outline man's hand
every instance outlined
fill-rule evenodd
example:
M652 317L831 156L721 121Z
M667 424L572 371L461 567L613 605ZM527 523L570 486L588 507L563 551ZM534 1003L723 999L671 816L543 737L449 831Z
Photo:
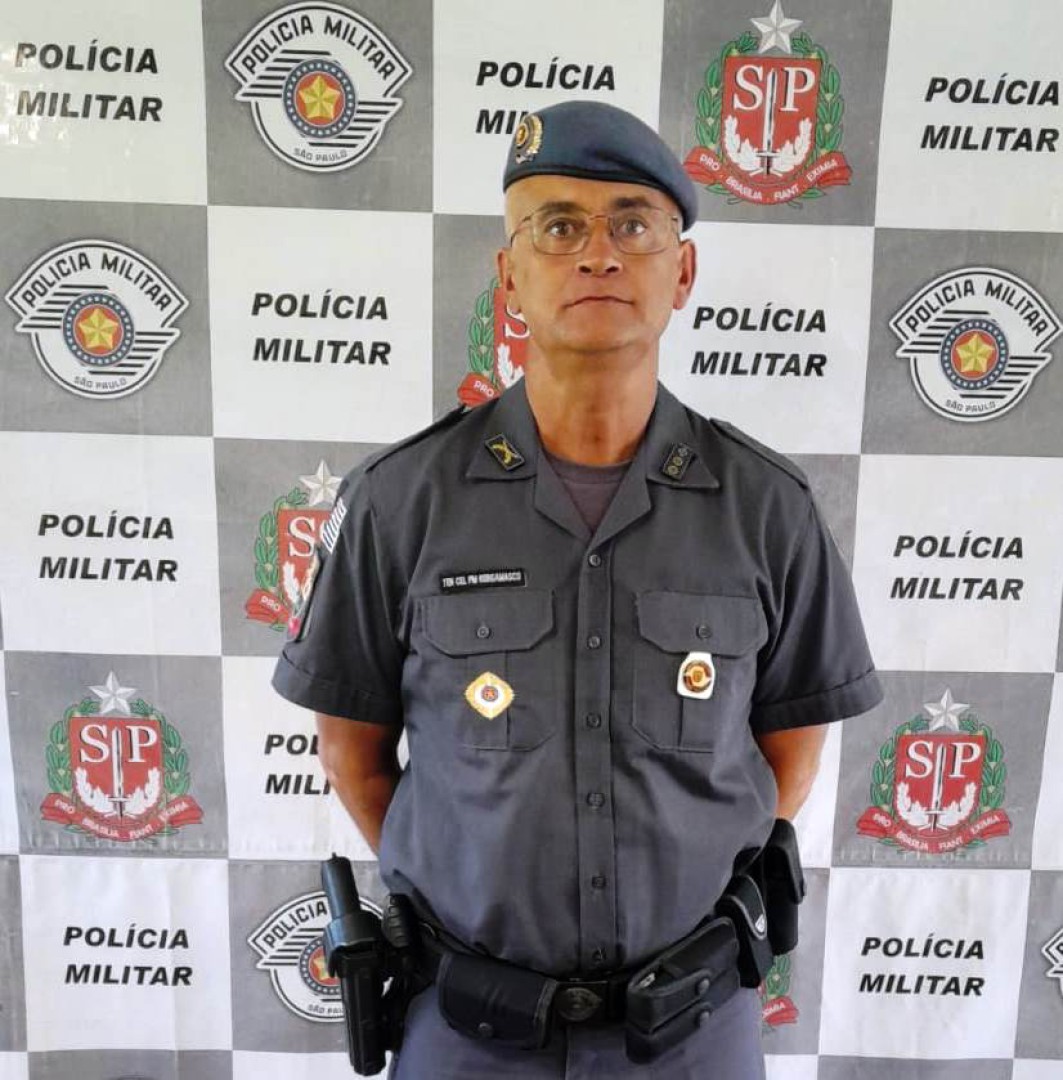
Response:
M776 816L792 821L808 795L818 771L821 752L826 738L827 724L782 730L753 736L775 775L778 791L778 802Z
M329 782L373 851L378 853L381 831L385 815L401 775L397 752L402 729L396 726L368 723L316 713L319 758Z

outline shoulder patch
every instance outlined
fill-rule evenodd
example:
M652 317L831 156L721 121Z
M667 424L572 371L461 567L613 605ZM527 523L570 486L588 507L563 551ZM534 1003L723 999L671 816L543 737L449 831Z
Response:
M415 444L430 435L453 425L464 416L470 414L473 410L464 405L459 405L436 420L431 424L417 432L376 452L365 459L361 466L367 473L378 464L398 451Z
M731 424L718 419L711 419L710 424L723 435L751 450L792 477L799 485L808 490L810 486L807 477L797 465L786 457L764 445Z

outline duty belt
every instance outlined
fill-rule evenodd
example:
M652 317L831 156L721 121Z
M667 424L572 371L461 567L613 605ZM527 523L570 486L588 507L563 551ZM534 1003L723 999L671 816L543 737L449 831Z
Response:
M626 988L637 968L631 967L608 973L597 979L583 979L567 978L551 980L557 984L551 1002L554 1023L599 1025L622 1021L626 1014ZM449 952L474 957L479 955L465 947L444 931L429 923L420 921L420 948L417 960L417 975L427 983L437 982L441 965ZM504 962L491 959L491 963L504 964L518 971L528 970Z

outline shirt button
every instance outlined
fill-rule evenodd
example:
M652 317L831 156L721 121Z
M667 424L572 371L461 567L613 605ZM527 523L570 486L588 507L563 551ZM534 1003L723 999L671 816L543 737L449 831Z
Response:
M491 632L490 628L486 624L482 624L476 628L476 636L481 640L489 637Z
M606 885L606 878L601 875L594 875L591 880L591 884L594 889L604 889Z
M477 1033L481 1038L488 1039L492 1037L494 1033L493 1026L487 1022L481 1022L477 1027Z
M601 727L602 719L600 714L591 712L585 716L585 723L588 728L595 729Z
M591 567L597 568L602 565L602 556L596 552L589 555L588 562Z
M603 794L599 792L592 792L587 795L587 803L594 808L599 808L605 803L605 798Z
M606 957L605 951L600 948L593 950L593 952L591 957L592 965L599 966L605 963Z
M711 630L709 626L705 624L698 624L695 631L698 638L703 640L711 637Z
M598 635L590 635L587 640L587 644L590 649L598 649L602 643L601 637Z

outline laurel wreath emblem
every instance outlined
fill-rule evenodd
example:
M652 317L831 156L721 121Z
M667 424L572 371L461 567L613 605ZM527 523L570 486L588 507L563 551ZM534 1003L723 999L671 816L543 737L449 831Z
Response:
M960 729L967 734L985 737L985 747L978 810L979 815L1003 807L1007 772L1002 744L995 737L991 728L972 713L966 713L959 721ZM929 723L925 717L917 716L898 727L888 741L883 744L872 767L871 790L871 804L888 814L892 811L896 769L897 744L900 737L907 734L916 734L928 731ZM965 846L984 846L985 840L975 839ZM887 837L880 841L894 846L897 842Z
M793 53L803 58L820 60L820 82L817 100L814 161L838 149L841 143L843 128L844 99L840 92L841 79L838 70L829 60L827 51L806 33L792 35L791 46ZM718 57L706 69L702 87L697 94L695 129L697 142L721 156L721 127L723 107L723 73L726 60L732 56L753 54L757 48L757 35L749 30L723 46ZM788 205L797 206L804 200L819 198L824 194L819 187L812 187L788 201ZM739 201L722 182L702 185L711 193L726 195L733 202Z
M62 719L53 724L45 750L48 782L53 792L73 799L74 787L71 765L69 725L74 716L93 716L99 714L99 700L85 698L65 709ZM180 734L167 720L165 716L142 698L136 698L129 703L132 715L158 722L163 744L163 785L168 801L187 794L191 786L187 752L183 747ZM170 826L159 831L163 835L178 831ZM74 825L68 825L68 831L83 831Z
M280 567L278 529L278 515L281 510L300 508L307 505L309 496L302 488L297 487L274 501L273 508L260 518L257 534L254 543L255 567L254 571L255 581L259 588L272 595L288 610L289 605L280 587ZM272 630L281 631L286 627L286 620L279 620L270 624Z
M495 371L494 356L494 339L493 294L499 283L498 278L493 278L486 289L477 298L468 326L468 362L470 371L486 380L497 390L501 391Z

